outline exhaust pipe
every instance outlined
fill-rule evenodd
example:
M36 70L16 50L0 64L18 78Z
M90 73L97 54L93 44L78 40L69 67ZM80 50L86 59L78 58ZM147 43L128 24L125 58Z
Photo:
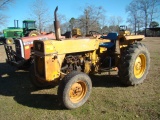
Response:
M14 27L17 28L18 28L18 20L14 20Z
M58 20L57 21L57 16L58 6L57 6L54 12L54 15L55 19L54 24L55 32L56 40L60 40L60 35L61 37L60 33L61 35L60 28L60 24Z
M18 20L17 21L17 29L19 27Z

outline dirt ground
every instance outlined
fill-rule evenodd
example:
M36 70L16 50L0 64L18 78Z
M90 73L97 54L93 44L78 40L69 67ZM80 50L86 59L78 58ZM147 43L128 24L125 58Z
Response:
M131 87L124 87L119 80L117 76L102 76L92 77L93 85L92 93L88 101L81 107L77 109L73 110L64 110L59 106L57 96L57 87L51 89L47 89L37 90L33 87L29 80L29 75L28 71L18 70L5 63L6 56L4 46L0 44L0 120L23 119L31 120L30 119L44 120L42 119L71 120L94 119L96 120L101 119L118 119L116 120L125 119L137 119L141 120L143 119L148 120L152 119L156 120L160 119L160 37L147 37L142 43L146 45L149 50L150 54L151 61L149 73L146 79L143 84L137 86Z

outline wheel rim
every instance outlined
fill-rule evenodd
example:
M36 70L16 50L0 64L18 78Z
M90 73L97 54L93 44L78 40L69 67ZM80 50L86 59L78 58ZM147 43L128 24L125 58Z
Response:
M146 67L146 56L144 54L140 54L136 59L135 61L134 68L134 74L136 78L141 78L143 75L145 71Z
M84 97L86 95L87 87L85 83L86 82L80 81L77 82L72 85L70 90L69 93L70 100L74 103L77 103L81 101Z
M9 38L7 41L8 44L11 44L12 42L11 38L10 40Z
M34 34L34 33L29 36L37 36L37 34Z

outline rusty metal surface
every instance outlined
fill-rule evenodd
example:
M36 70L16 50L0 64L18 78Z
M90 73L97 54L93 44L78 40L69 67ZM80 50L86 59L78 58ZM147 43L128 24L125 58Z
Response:
M71 39L59 41L53 40L48 40L44 41L45 50L44 54L50 54L55 53L59 54L74 53L79 52L90 51L95 50L99 48L99 40L95 39L91 39L87 38L80 39L76 38L78 39Z

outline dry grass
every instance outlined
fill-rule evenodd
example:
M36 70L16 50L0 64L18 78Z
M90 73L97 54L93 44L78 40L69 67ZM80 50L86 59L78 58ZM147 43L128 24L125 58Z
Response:
M143 84L133 87L124 87L121 83L116 75L109 76L103 75L91 76L93 82L93 86L92 93L88 101L81 107L77 109L71 110L65 110L60 107L58 103L57 96L57 87L50 89L38 90L34 89L30 83L29 78L29 73L26 71L17 71L5 63L5 57L4 49L2 45L0 47L0 76L1 74L0 83L0 120L8 120L15 119L20 120L24 119L28 120L32 119L43 120L49 120L53 119L58 120L82 120L86 119L103 120L109 119L110 120L114 119L121 120L127 119L150 120L156 120L160 119L160 48L160 38L147 38L143 42L149 49L151 56L151 67L147 78Z

